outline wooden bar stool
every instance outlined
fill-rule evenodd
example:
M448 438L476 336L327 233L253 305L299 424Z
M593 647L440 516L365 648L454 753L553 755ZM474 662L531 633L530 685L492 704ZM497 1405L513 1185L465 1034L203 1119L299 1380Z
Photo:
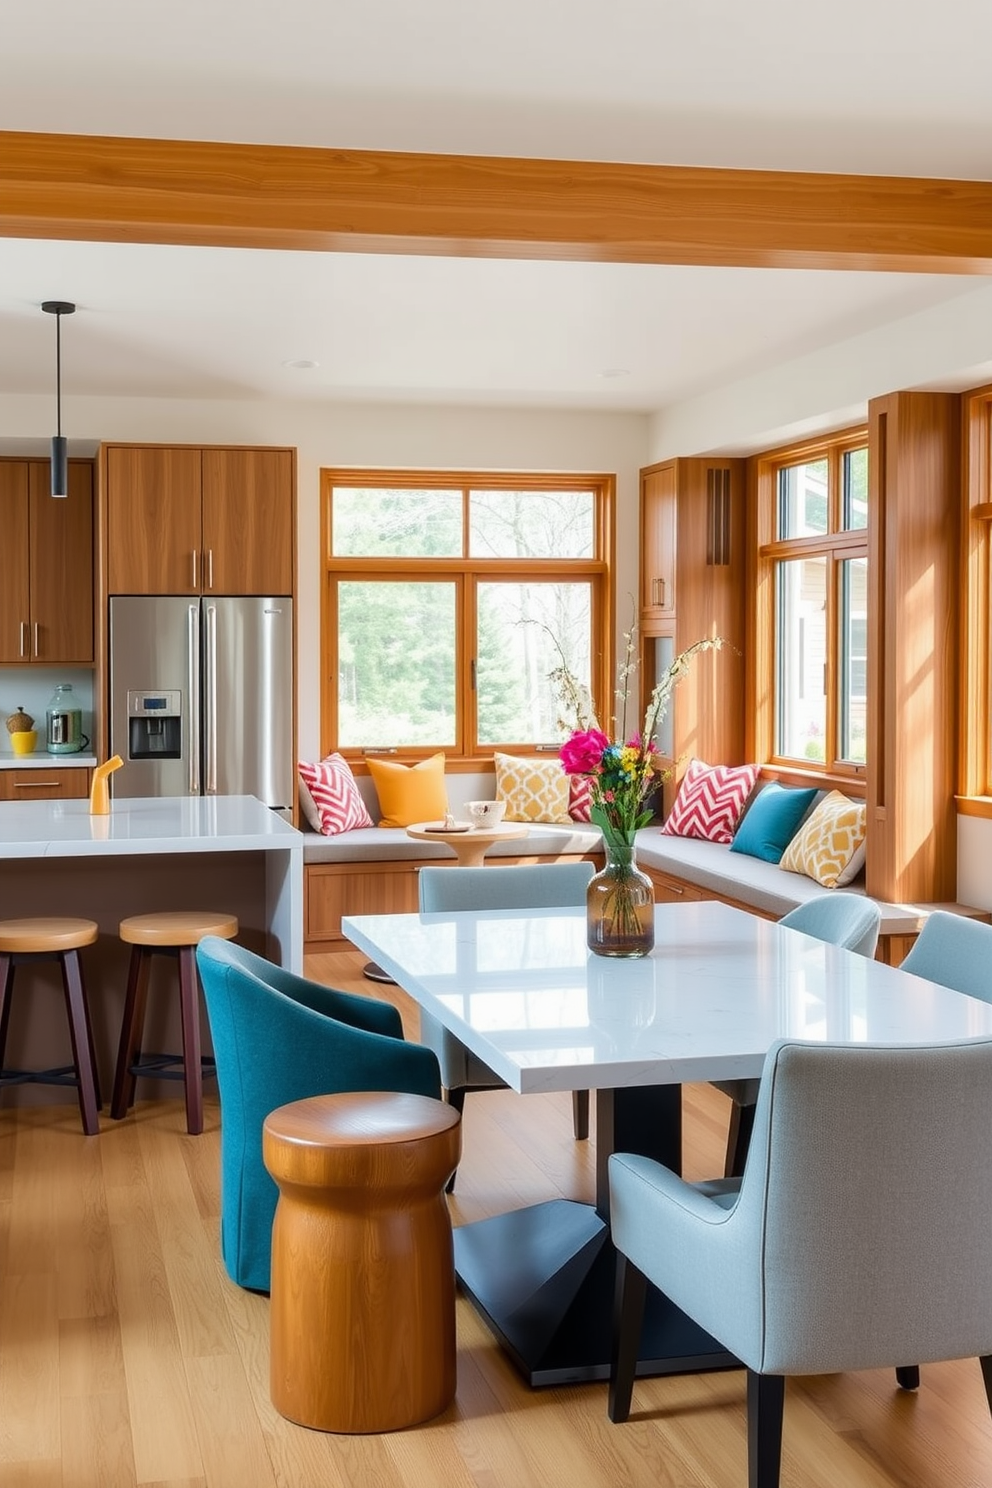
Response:
M321 1430L348 1433L384 1432L414 1425L443 1411L454 1397L456 1385L455 1292L452 1234L444 1187L460 1156L460 1117L450 1106L431 1098L403 1093L366 1092L318 1096L279 1107L263 1124L263 1160L280 1191L272 1232L270 1327L270 1391L276 1410L295 1423Z
M120 922L119 938L132 946L125 1004L111 1105L111 1118L122 1119L134 1102L137 1075L184 1080L188 1133L201 1134L203 1127L202 1078L216 1073L214 1059L201 1056L199 1017L199 984L194 952L201 939L209 935L231 940L238 932L238 922L235 916L206 912L160 912L128 917ZM182 1054L142 1053L141 1047L151 960L156 954L178 959L180 1005L183 1046Z
M38 1071L29 1071L0 1068L0 1085L34 1083L76 1087L84 1133L94 1135L99 1133L98 1111L101 1104L95 1055L79 949L97 942L98 923L87 919L56 917L40 917L0 921L0 1067L3 1063L8 1031L15 966L34 960L57 960L60 965L73 1055L73 1065Z

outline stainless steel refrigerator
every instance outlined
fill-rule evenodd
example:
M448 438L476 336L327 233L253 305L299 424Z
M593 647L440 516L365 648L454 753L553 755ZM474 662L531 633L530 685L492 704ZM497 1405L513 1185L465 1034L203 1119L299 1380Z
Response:
M251 794L286 816L291 816L296 779L293 752L293 601L287 597L209 598L121 596L110 599L110 747L125 763L111 778L112 791L118 797Z

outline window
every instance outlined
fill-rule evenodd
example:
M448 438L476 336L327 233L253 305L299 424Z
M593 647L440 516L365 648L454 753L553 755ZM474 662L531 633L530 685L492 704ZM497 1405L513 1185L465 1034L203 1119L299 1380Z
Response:
M959 791L968 800L958 806L969 814L992 816L992 600L992 385L972 390L964 399L964 455L965 547L963 571L963 653L960 724L963 747Z
M322 708L324 747L352 755L387 751L419 756L440 748L457 757L558 747L557 706L549 675L562 659L602 697L611 646L609 576L612 556L613 480L609 477L414 474L410 472L324 471L322 491L322 549L324 554Z
M755 757L777 764L827 772L862 772L866 764L867 564L868 481L867 433L847 431L814 444L774 452L755 461L759 527L755 678Z

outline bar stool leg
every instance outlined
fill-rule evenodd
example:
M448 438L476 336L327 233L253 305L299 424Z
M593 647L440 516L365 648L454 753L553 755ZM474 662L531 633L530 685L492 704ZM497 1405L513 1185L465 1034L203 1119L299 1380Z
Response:
M111 1117L116 1120L122 1119L134 1103L136 1079L130 1068L139 1057L148 985L150 956L139 946L134 946L131 954L121 1035L111 1106Z
M78 1099L84 1132L88 1135L97 1135L99 1131L98 1109L99 1103L95 1069L92 1058L92 1037L78 951L71 949L59 954L74 1059L78 1082Z
M13 956L8 953L0 953L0 1068L3 1068L9 1022L14 968Z
M203 1129L202 1076L198 986L194 946L182 946L178 948L181 1018L182 1022L185 1095L188 1133L199 1135Z

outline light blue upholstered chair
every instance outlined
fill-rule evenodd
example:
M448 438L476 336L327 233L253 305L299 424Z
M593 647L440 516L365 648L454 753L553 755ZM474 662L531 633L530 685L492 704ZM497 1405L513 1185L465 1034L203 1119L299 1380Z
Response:
M864 895L833 891L798 906L780 919L779 924L870 958L874 957L878 939L881 915L878 905ZM732 1100L725 1170L726 1177L738 1176L743 1172L753 1122L759 1082L753 1078L712 1083Z
M647 1278L747 1366L748 1488L778 1488L785 1376L896 1366L898 1384L915 1389L919 1363L978 1356L992 1406L992 1143L989 1139L992 1039L981 1039L929 1047L842 1046L779 1040L768 1053L761 1083L750 1154L743 1179L691 1185L650 1159L618 1153L609 1158L612 1237L618 1251L617 1306L609 1400L611 1420L628 1418Z
M318 1094L371 1090L403 1092L441 1098L440 1075L435 1055L420 1045L404 1042L399 1014L390 1004L331 989L305 980L228 941L207 936L197 948L197 962L213 1041L221 1109L221 1234L223 1259L230 1277L243 1287L260 1291L269 1290L271 1233L278 1192L262 1161L262 1127L266 1115L283 1104Z
M462 867L421 868L419 875L419 905L421 912L435 912L484 909L519 909L585 905L587 885L595 870L590 862L478 868ZM421 1041L436 1053L448 1101L461 1112L465 1097L469 1090L502 1088L505 1082L440 1022L421 1009ZM573 1123L575 1136L579 1141L589 1135L589 1091L577 1091L573 1093Z
M943 911L933 911L925 922L913 946L901 964L901 969L983 1000L992 1003L992 925Z

